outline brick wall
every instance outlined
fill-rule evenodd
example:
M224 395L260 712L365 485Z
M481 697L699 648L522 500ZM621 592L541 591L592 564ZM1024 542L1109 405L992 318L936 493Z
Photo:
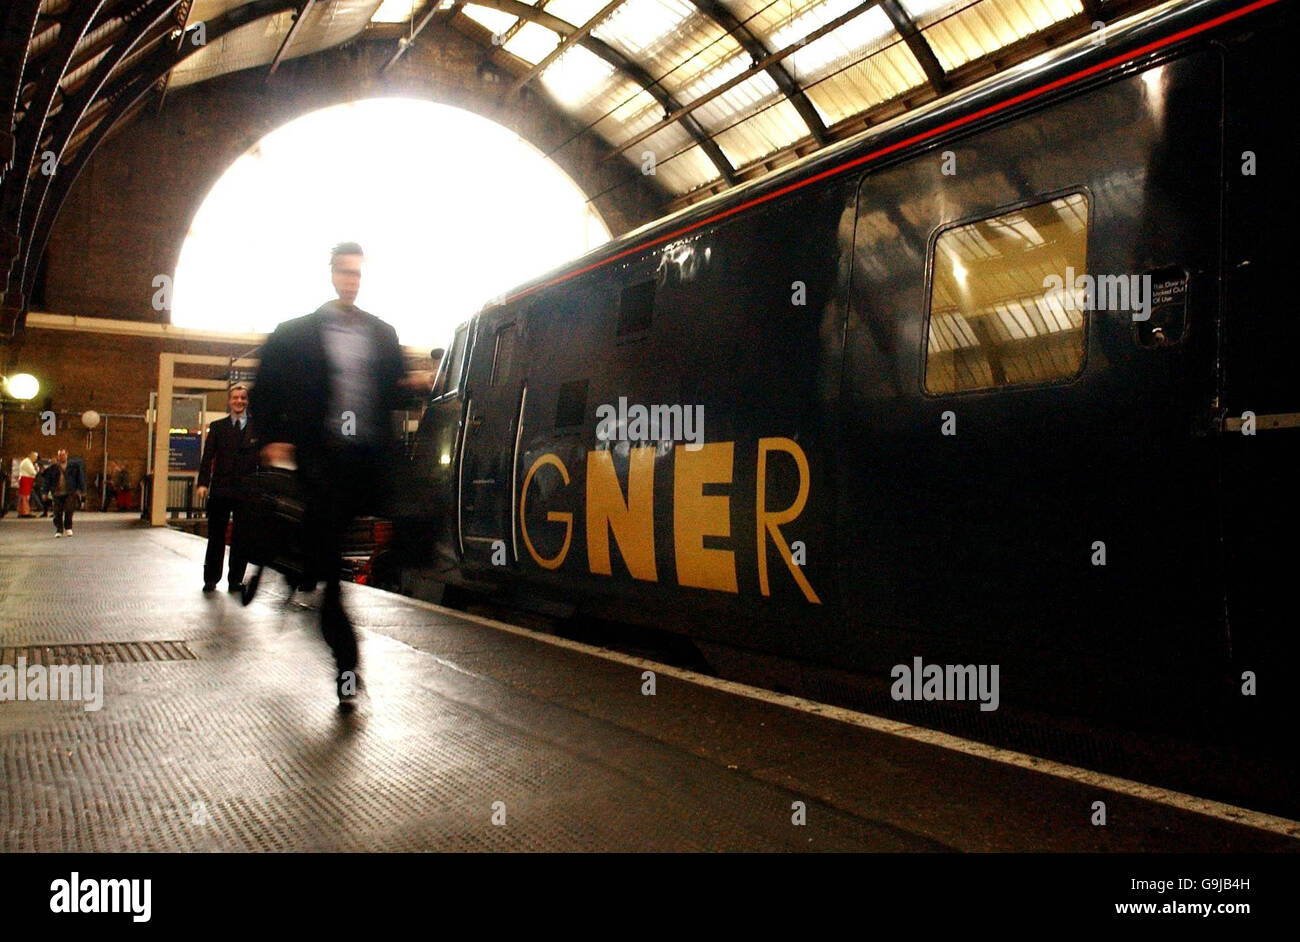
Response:
M259 340L245 336L227 341L196 340L178 336L141 336L85 330L48 329L36 325L42 317L34 314L19 343L0 349L5 374L30 373L41 381L41 391L35 399L24 404L5 403L3 440L0 449L4 477L8 477L12 460L35 450L44 458L53 457L60 447L85 459L88 481L94 493L87 498L87 509L98 509L99 492L92 484L104 468L104 420L89 438L80 418L89 409L108 417L109 459L125 464L133 487L147 469L148 431L143 417L149 407L150 393L158 388L159 354L170 353L234 357L245 355ZM222 367L183 366L184 375L223 379L227 373ZM47 396L56 415L56 434L44 436L40 417ZM226 411L226 393L210 392L207 406L210 411ZM407 351L409 369L432 369L434 364Z

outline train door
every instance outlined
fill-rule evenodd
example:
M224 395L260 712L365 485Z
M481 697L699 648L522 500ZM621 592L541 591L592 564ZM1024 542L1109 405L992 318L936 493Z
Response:
M875 650L897 659L1000 663L1004 704L1024 692L1121 710L1127 692L1154 703L1142 690L1155 665L1190 667L1222 653L1214 561L1214 480L1205 431L1214 389L1220 174L1217 154L1222 66L1217 51L1164 63L971 135L865 178L859 194L851 310L845 356L845 441L839 488L846 590L856 624L849 644L865 662Z
M472 333L473 320L458 326L443 358L416 436L408 482L409 494L405 498L409 515L402 522L399 532L404 551L412 561L424 561L436 556L442 563L451 564L459 558L459 528L457 523L459 447L464 410L463 375Z
M1289 122L1279 119L1275 106L1295 84L1292 49L1295 28L1270 28L1265 22L1230 46L1225 116L1226 220L1222 436L1220 440L1223 482L1221 493L1230 636L1234 663L1229 680L1235 700L1249 719L1243 729L1265 735L1284 729L1286 743L1293 737L1297 712L1289 669L1300 653L1294 615L1279 615L1299 561L1300 503L1296 497L1296 479L1300 463L1300 381L1295 364L1300 343L1300 320L1294 313L1291 281L1297 254L1296 221L1300 216L1296 187L1290 175L1295 133ZM1295 23L1295 9L1278 9L1275 15Z
M514 321L486 318L480 319L467 373L465 424L459 473L459 515L462 551L468 568L508 566L512 558L511 496L516 421L519 413L519 388L511 382L520 327Z

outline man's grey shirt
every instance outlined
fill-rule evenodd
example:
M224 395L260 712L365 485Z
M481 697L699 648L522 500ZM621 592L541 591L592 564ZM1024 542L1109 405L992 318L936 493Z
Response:
M323 342L330 369L331 406L325 422L331 438L353 444L374 444L380 441L379 404L376 400L373 374L375 351L369 325L359 318L348 315L341 301L335 301L325 305L326 315L323 332ZM345 435L345 416L348 411L355 416L355 435Z

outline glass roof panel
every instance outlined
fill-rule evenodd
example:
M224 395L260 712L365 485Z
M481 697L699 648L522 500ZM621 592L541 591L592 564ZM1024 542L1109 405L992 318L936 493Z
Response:
M778 17L787 17L817 1L815 0L727 0L726 4L736 18L743 23L752 28L759 22L758 18L764 11L775 10Z
M558 35L546 28L534 23L526 23L501 47L512 54L532 64L539 62L554 50L560 41Z
M729 7L740 20L773 51L780 48L771 37L779 30L788 29L791 35L785 39L787 44L798 39L860 4L863 0L741 0L728 3Z
M622 141L653 125L662 118L663 112L654 98L631 83L625 82L610 87L609 91L587 105L582 114L584 121L597 133L611 143ZM631 113L631 118L619 118L622 113Z
M921 67L904 43L900 41L862 61L829 75L805 88L806 95L814 104L827 125L833 125L925 83L927 79Z
M195 51L177 65L171 72L170 87L177 88L227 73L270 63L280 50L294 23L294 11L287 9L243 25ZM379 0L339 0L328 5L316 4L306 15L294 41L284 51L284 59L289 60L331 48L356 37L366 29L379 4ZM213 1L203 9L220 9L225 0ZM190 23L197 23L203 18L191 15Z
M699 12L688 0L628 0L593 31L604 38L617 43L640 58L645 51L666 42L683 22Z
M711 19L699 14L683 22L674 33L672 42L644 54L643 63L650 74L663 80L666 88L680 88L741 50L740 43Z
M687 104L700 98L744 72L750 67L751 61L747 55L740 51L686 85L673 88L674 93L681 104ZM720 110L715 106L725 95L702 107L707 108L714 107L713 114L720 114L724 120L729 113L725 108Z
M799 83L811 82L870 54L874 51L897 41L899 37L888 17L878 6L849 21L830 33L808 44L785 60L787 70ZM780 40L782 47L801 38L796 32L784 37L774 34L774 42Z
M821 0L810 4L767 34L768 46L774 51L787 47L859 5L862 0ZM842 25L836 34L850 28L855 31L844 35L846 47L861 38L863 46L894 30L885 12L878 7L874 7ZM785 5L777 1L772 9L779 9Z
M729 126L760 109L764 105L781 96L781 92L768 72L760 72L695 110L693 114L702 125L710 130Z
M923 34L944 69L949 70L981 57L1083 11L1079 0L979 0L959 7L953 12L923 29Z
M693 146L668 160L659 163L656 168L656 178L667 190L675 195L684 194L720 177L719 172L699 146ZM640 161L639 156L635 162L639 169Z
M504 33L518 18L496 9L468 3L462 10L463 14L476 21L494 34Z
M635 93L625 97L612 108L610 118L624 125L631 133L636 133L664 117L664 111L657 99L647 91L639 88Z
M592 16L605 6L608 0L551 0L543 6L545 11L577 27L584 25Z
M631 95L625 95L613 108L609 119L601 124L601 130L614 140L619 141L625 140L654 126L665 117L665 111L656 99L647 92L641 91Z
M647 154L653 154L655 164L664 164L673 159L676 154L691 147L693 139L681 123L677 122L664 128L623 152L628 159L639 165L645 160Z
M784 147L808 136L809 130L789 100L782 98L772 106L762 110L731 128L717 133L714 139L734 166L743 167L755 162Z
M698 29L698 21L703 17L689 0L628 0L594 30L593 35L611 45L645 68L656 79L687 55L681 52L684 36L688 38L692 28Z
M955 10L980 2L980 0L899 0L900 4L904 10L918 26L925 27Z
M599 96L606 88L615 72L614 67L580 45L575 45L570 48L542 72L540 80L552 97L563 107L570 111L576 111ZM556 36L548 30L541 30L554 41Z
M411 16L415 9L421 6L425 0L383 0L379 8L371 18L371 22L379 23L406 22Z
M710 21L699 20L697 29L690 30L680 49L666 51L654 59L652 73L660 82L661 86L684 102L688 99L689 89L720 65L743 53L738 42ZM724 81L725 77L708 84L705 91Z

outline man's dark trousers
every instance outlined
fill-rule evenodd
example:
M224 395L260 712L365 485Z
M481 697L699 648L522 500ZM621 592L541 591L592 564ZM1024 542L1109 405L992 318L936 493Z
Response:
M204 565L204 584L215 585L220 579L225 550L227 525L233 515L234 523L229 564L229 584L238 585L243 582L247 562L242 550L241 532L246 525L243 501L224 498L209 498L207 503L208 527L208 542Z
M350 525L357 516L372 511L383 468L383 461L378 450L359 446L331 443L326 446L322 459L302 469L302 478L308 501L305 521L308 543L314 550L314 574L326 583L321 609L321 631L334 656L338 672L355 671L359 659L355 631L341 603L340 576L342 561L343 540Z
M77 501L77 494L70 493L63 495L57 495L52 498L53 504L53 522L56 533L72 529L73 512Z

